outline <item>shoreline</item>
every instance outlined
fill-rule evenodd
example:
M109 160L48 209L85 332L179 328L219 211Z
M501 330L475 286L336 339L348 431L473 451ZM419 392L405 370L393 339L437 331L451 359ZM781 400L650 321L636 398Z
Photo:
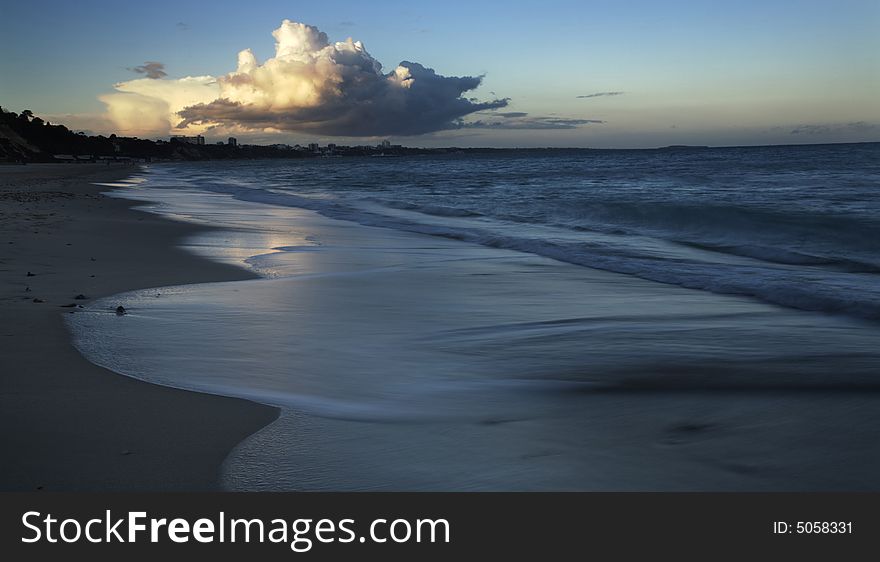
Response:
M570 490L715 491L876 490L877 452L864 444L876 441L877 394L856 389L860 383L874 381L873 354L861 361L857 352L876 349L876 341L860 321L788 309L733 295L721 295L570 264L528 253L333 218L305 208L264 203L196 189L175 190L178 181L192 188L190 174L181 167L150 178L161 190L124 189L120 195L157 204L155 211L224 227L185 241L191 251L222 262L245 263L269 277L258 282L199 284L177 291L135 291L103 301L73 318L84 355L130 376L282 406L281 418L239 443L224 463L223 489L246 491L407 491ZM215 179L236 179L235 169L214 168ZM110 312L119 301L132 313L121 321ZM207 170L199 170L199 180L211 181Z
M0 444L7 453L0 468L0 489L7 491L48 490L188 491L218 489L221 464L237 443L277 419L278 409L244 400L163 387L127 377L89 363L74 347L62 315L78 309L64 307L140 288L256 278L255 274L235 266L213 262L178 247L180 240L210 228L171 220L135 209L140 203L101 195L110 188L91 183L119 181L137 172L138 168L82 164L78 165L50 164L0 168L0 295L4 311L0 329Z
M176 196L174 186L187 181L185 172L155 182L169 190L124 189L127 199L99 196L105 188L82 185L89 181L117 181L131 171L50 166L0 175L0 289L10 323L0 323L0 405L7 451L20 454L0 466L3 489L122 490L517 490L770 491L875 489L880 453L866 444L877 441L877 393L858 391L857 382L874 381L874 352L861 361L858 351L877 349L874 335L862 332L862 322L808 313L565 263L541 256L331 218L307 209L243 201L202 191ZM131 208L169 203L167 216L193 217L192 224ZM271 278L255 283L223 283L260 277L237 265L242 261ZM802 353L800 348L838 350L838 355ZM157 297L156 287L190 284ZM592 392L593 384L614 384L613 392ZM840 391L830 392L813 383L833 381ZM130 311L124 319L112 314L118 304ZM833 357L854 356L846 368ZM59 308L83 303L86 309ZM381 320L373 304L382 303Z

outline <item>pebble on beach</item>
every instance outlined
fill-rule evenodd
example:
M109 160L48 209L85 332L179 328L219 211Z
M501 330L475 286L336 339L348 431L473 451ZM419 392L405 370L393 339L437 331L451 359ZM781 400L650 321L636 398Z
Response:
M117 307L115 311L117 315L121 316L126 314L126 309L122 306L121 305Z

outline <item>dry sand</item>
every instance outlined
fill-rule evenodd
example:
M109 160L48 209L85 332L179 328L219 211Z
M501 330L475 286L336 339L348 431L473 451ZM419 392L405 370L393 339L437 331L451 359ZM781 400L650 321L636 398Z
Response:
M137 170L123 166L51 165L0 166L0 373L0 490L200 490L217 488L219 467L230 450L243 438L274 420L277 410L250 402L160 387L121 376L86 361L72 346L62 316L76 310L65 305L89 302L75 299L78 294L92 299L134 289L179 284L252 278L253 274L242 269L197 258L176 246L181 239L203 228L171 221L132 209L134 202L104 197L99 193L105 189L91 183L117 180Z

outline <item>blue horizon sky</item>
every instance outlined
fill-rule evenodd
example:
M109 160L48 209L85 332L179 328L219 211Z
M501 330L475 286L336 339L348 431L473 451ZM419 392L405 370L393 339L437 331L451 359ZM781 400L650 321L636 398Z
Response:
M880 140L880 2L871 1L610 2L557 1L492 3L475 1L414 4L406 2L256 2L246 5L234 2L157 1L148 4L101 2L4 2L0 28L4 54L0 61L0 106L16 111L29 109L84 129L100 130L104 105L97 97L112 92L115 84L139 77L129 69L151 60L163 63L169 79L204 75L221 76L235 69L237 52L250 47L261 62L274 55L272 32L286 18L318 27L333 41L359 40L388 73L401 61L418 62L446 76L484 76L482 86L463 95L480 99L511 98L503 112L528 113L528 118L603 121L562 129L459 129L393 139L408 145L649 147L671 144L762 144ZM254 133L251 138L265 142L338 141L327 135L289 132L276 134ZM620 95L578 98L599 92L624 92Z

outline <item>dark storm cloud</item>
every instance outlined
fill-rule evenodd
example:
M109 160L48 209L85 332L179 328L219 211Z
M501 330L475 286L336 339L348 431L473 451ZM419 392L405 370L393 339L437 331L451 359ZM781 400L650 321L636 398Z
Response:
M527 117L526 113L521 117L508 117L501 120L478 120L465 122L461 121L456 124L455 128L489 129L502 130L539 130L572 129L591 124L604 124L606 121L591 119L583 119L552 117Z
M168 75L164 70L164 64L159 62L151 61L146 61L143 65L131 68L128 69L139 74L144 74L147 78L154 79L159 79Z

